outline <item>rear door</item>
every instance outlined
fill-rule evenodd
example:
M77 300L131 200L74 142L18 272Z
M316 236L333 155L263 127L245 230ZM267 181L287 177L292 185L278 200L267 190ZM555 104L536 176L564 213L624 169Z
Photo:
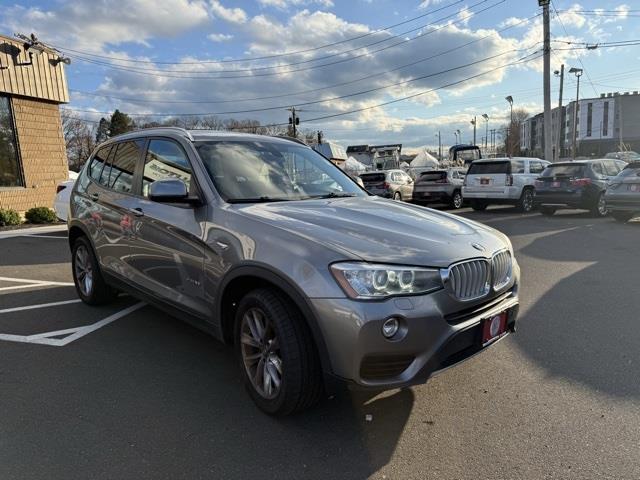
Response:
M466 178L467 186L466 190L470 193L477 193L488 197L492 194L497 193L504 193L507 183L507 179L511 174L511 163L508 159L498 161L482 161L472 163L467 173Z
M180 179L186 183L189 189L190 195L202 197L192 173L191 160L183 147L176 140L164 138L152 138L148 141L142 165L141 180L141 195L136 206L136 240L131 253L129 263L135 275L135 280L144 290L161 299L199 316L209 316L211 312L205 301L203 283L204 274L203 270L204 254L203 229L206 219L206 205L174 204L149 200L149 188L153 182L163 179Z

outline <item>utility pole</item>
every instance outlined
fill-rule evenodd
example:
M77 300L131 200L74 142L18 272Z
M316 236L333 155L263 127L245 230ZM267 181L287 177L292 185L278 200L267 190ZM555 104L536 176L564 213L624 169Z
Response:
M556 144L556 155L554 161L560 161L561 154L562 148L562 140L563 136L561 134L564 126L562 105L563 99L564 68L564 64L562 64L559 73L560 82L559 89L558 117L557 141ZM558 74L557 70L555 73Z
M553 161L552 131L551 100L550 73L550 55L551 51L550 44L550 21L549 8L550 0L538 0L539 6L543 7L543 73L544 107L544 150L545 160Z
M287 110L291 112L291 116L289 118L289 123L292 127L293 135L294 138L297 138L297 125L299 125L299 117L297 116L295 107L291 107L287 109Z
M504 98L510 105L510 122L506 133L505 152L506 156L511 156L510 140L511 142L513 133L512 131L513 121L513 97L510 95Z
M323 132L319 130L317 132L317 141L318 145L322 144Z
M439 130L438 133L436 135L438 138L438 160L441 161L442 161L442 148L441 137L441 133Z

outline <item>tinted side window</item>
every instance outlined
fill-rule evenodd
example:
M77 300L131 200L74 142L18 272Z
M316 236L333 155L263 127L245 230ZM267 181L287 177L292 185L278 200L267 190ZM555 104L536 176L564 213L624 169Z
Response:
M144 144L140 139L136 141L131 141L123 142L117 145L117 149L113 157L110 172L108 186L118 192L131 193L133 186L133 177L137 161L140 156L142 148Z
M477 162L472 163L466 175L491 174L511 174L511 163L508 161L497 161L495 162Z
M146 153L143 177L143 195L147 197L150 184L157 180L168 179L180 179L185 182L188 189L190 186L192 171L186 154L178 144L170 140L151 140Z
M591 164L591 168L594 173L598 175L604 175L604 172L602 166L600 162L594 162Z
M524 174L525 172L525 162L522 160L514 160L511 162L512 168L512 173L515 174Z
M108 158L112 148L111 146L106 146L99 149L91 163L89 169L89 176L96 182L105 185L107 181L103 181L108 174L109 169L107 164Z
M536 161L530 161L530 169L529 169L531 174L537 174L541 173L544 169L544 165L542 162Z

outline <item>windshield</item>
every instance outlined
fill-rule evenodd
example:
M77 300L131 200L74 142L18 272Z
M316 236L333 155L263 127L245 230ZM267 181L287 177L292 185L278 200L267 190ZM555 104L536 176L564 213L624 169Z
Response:
M367 195L354 181L329 161L313 150L298 144L268 141L208 141L196 143L196 147L207 171L221 196L230 203L299 200L348 196L363 196Z
M575 177L579 176L583 176L584 166L583 164L562 164L558 165L553 165L546 168L543 172L541 176L543 177L566 176Z

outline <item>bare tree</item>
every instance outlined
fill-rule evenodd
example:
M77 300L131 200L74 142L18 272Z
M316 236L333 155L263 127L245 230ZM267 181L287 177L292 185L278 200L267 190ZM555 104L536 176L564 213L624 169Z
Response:
M61 114L63 132L65 143L69 168L76 171L80 169L92 152L96 145L94 128L85 121L77 117L74 113L65 110Z
M509 153L514 156L520 155L520 126L529 116L528 111L522 108L518 108L513 110L513 118L511 122L508 122L501 127L505 133L503 146L505 153Z

